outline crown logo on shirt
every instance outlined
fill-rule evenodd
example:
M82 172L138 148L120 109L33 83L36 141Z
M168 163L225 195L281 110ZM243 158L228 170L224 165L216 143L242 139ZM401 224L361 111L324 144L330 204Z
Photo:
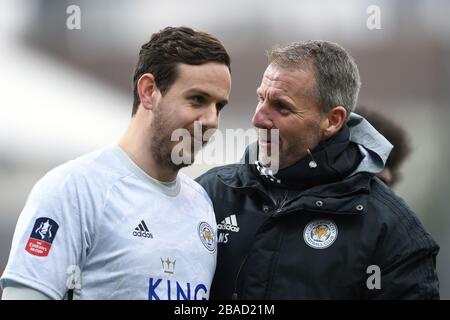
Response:
M161 260L162 265L164 272L165 273L169 274L173 274L174 273L176 260L171 260L168 258L164 259L160 258Z

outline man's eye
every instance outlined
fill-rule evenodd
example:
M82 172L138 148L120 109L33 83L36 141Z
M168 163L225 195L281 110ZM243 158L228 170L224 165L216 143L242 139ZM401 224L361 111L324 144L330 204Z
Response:
M198 96L200 95L191 97L191 99L194 103L199 104L203 104L205 102L205 98L202 96Z
M286 108L283 108L279 109L280 114L285 115L286 115L290 114L290 110Z
M283 104L277 104L277 108L280 113L284 115L286 115L290 113L291 111L291 109L285 105Z
M226 104L224 103L217 103L216 105L217 113L218 113L224 108Z
M264 100L262 96L258 95L257 98L257 102L259 103L264 101L262 100Z

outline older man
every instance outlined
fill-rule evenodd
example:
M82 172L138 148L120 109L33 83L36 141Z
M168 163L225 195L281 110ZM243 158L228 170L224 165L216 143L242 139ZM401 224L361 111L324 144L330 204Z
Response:
M407 205L373 175L381 171L392 146L362 118L351 113L356 104L360 85L358 69L352 57L339 45L325 41L305 41L274 49L269 53L269 64L257 89L258 103L252 122L260 133L257 145L248 147L245 158L250 158L253 149L257 149L258 159L257 163L235 164L212 169L197 180L207 191L213 201L219 232L218 266L213 283L211 298L220 299L424 299L439 298L438 281L435 270L435 259L439 248ZM278 130L279 139L268 138L273 130ZM279 160L272 156L279 153Z

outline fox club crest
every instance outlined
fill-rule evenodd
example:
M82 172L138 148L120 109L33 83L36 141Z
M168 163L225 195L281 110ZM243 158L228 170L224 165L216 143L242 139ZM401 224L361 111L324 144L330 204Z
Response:
M323 249L327 248L332 245L337 238L338 233L338 229L336 224L332 221L328 219L318 219L312 221L307 224L304 230L303 235L304 240L306 244L312 248L317 249Z
M216 250L216 236L213 229L212 228L207 222L201 222L198 227L198 233L201 241L205 247L210 253L214 253Z

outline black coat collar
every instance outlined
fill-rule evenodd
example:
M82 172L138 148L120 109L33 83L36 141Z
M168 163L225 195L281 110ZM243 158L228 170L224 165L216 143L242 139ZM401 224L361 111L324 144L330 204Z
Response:
M303 209L314 212L328 214L362 214L367 212L367 199L370 192L370 187L374 176L370 173L362 172L351 176L347 177L341 181L315 186L301 192L284 206L281 211L273 216L278 216ZM248 192L253 189L261 191L268 197L266 187L261 179L252 169L249 164L237 164L223 168L217 175L218 179L227 186L234 189L239 192Z

